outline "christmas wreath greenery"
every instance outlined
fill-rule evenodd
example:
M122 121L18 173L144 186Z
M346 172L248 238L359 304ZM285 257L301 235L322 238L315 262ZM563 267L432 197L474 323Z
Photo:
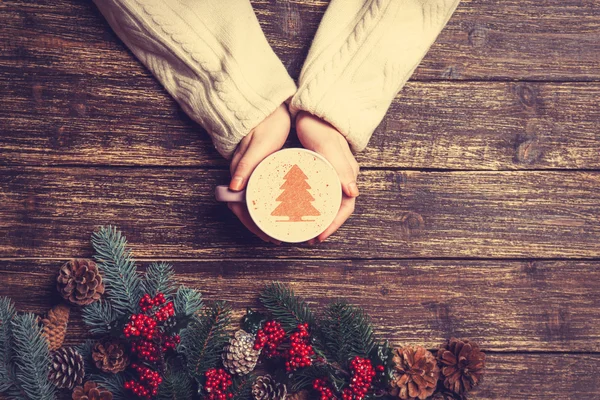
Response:
M474 342L452 338L434 354L421 346L395 348L377 338L368 316L363 310L342 300L331 302L319 316L288 287L276 282L266 286L259 295L260 310L248 309L237 331L233 327L230 308L226 302L204 302L200 291L174 283L174 269L167 263L152 263L143 274L138 271L125 237L114 227L103 227L93 234L94 260L70 260L59 269L56 288L68 304L82 307L83 320L95 338L75 347L62 347L69 316L69 307L65 304L56 305L42 320L31 313L19 314L9 299L0 297L0 393L15 399L49 400L56 398L60 389L69 391L73 400L102 399L205 399L209 400L330 399L350 400L373 399L463 399L483 378L485 355Z

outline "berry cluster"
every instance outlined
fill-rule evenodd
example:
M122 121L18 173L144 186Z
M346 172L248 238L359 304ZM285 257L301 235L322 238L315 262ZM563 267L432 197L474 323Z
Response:
M267 321L262 329L260 329L257 333L254 346L254 350L258 350L263 349L262 353L267 357L273 357L278 355L277 347L284 341L286 334L279 322L275 321Z
M286 362L286 370L288 373L303 367L311 366L313 361L312 357L315 353L313 347L309 344L310 340L310 335L308 331L308 324L304 323L297 326L297 331L296 331L290 335L290 347L285 354Z
M313 389L319 392L320 396L320 400L330 400L338 398L334 395L334 394L333 390L327 385L327 381L323 379L315 379L313 382Z
M342 392L342 400L362 400L370 388L374 377L375 377L375 370L372 365L371 360L363 357L356 356L351 360L350 365L351 378L349 387L344 389Z
M206 400L225 400L233 397L233 393L227 393L227 391L232 384L232 376L223 369L212 368L205 372L206 381L204 387L207 393Z
M154 364L158 363L166 352L174 349L180 341L180 335L168 335L166 331L170 325L169 321L174 320L175 311L173 302L166 302L165 294L159 293L153 299L148 293L142 297L139 303L142 313L131 315L128 322L123 329L123 333L126 338L132 339L131 346L132 354L136 355L143 362ZM158 373L148 367L138 367L139 381L131 380L124 387L140 397L147 398L156 395L158 385L155 387L150 384L156 381L151 378L155 376L160 379Z
M135 370L139 376L139 380L132 380L124 382L124 388L131 391L139 397L148 399L157 394L159 385L162 383L162 379L159 374L159 373L147 367L133 363L130 367Z

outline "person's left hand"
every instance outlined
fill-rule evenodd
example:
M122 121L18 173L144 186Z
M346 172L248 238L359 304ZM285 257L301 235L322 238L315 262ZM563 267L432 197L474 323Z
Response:
M329 227L314 239L308 240L309 245L324 241L338 229L351 215L354 211L356 198L359 194L357 179L359 171L359 165L355 159L344 136L331 125L325 121L302 110L296 117L296 129L298 137L303 146L324 156L333 166L337 172L343 189L342 202L338 213Z
M259 163L271 154L282 148L289 134L291 122L289 113L285 104L282 104L270 115L251 131L239 144L231 160L230 169L232 178L229 185L230 190L239 191L245 189L250 176ZM231 202L227 205L232 211L250 231L265 241L280 244L280 242L270 237L259 229L250 216L246 204L242 203Z

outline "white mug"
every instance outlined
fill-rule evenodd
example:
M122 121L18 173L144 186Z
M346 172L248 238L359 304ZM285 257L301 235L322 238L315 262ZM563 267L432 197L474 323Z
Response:
M341 183L333 166L323 157L317 153L301 148L288 148L272 154L263 160L253 172L244 191L233 192L226 186L217 186L215 196L218 201L227 202L243 202L247 204L250 216L259 228L269 236L282 242L295 243L307 241L319 235L332 223L341 205L342 195Z

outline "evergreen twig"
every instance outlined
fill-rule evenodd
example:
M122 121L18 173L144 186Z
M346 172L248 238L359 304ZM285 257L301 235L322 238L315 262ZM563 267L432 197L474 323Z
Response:
M9 298L2 296L4 297L0 297L0 393L5 392L11 392L16 389L16 380L14 368L12 361L13 356L12 335L11 329L13 317L17 314L13 303Z
M174 271L172 265L164 262L153 263L147 268L144 283L143 281L144 292L149 294L153 297L162 292L169 299L175 290Z
M230 400L246 400L251 398L251 392L253 384L256 380L256 376L252 373L244 376L235 375L233 379L233 383L231 389L232 396Z
M94 257L98 264L98 268L102 273L106 288L106 294L108 299L111 303L113 310L120 315L138 313L139 301L142 296L142 286L140 276L137 270L131 251L127 246L126 238L114 227L108 227L102 227L92 235L92 244L97 254Z
M176 315L180 316L191 317L199 313L203 306L202 296L200 292L194 289L186 287L182 285L178 289L175 295L174 304Z
M116 374L94 374L89 377L90 380L96 383L101 387L111 392L113 396L113 400L132 400L131 392L129 392L124 388L124 384L127 379L125 373L121 372Z
M192 383L189 376L185 371L170 369L168 369L163 376L163 382L160 387L158 396L158 400L192 400Z
M315 326L316 318L304 300L296 296L294 292L288 287L278 282L274 282L266 286L260 295L260 301L264 306L282 326L285 331L289 332L297 328L297 324L307 323L311 326Z
M26 313L26 314L14 316L11 327L12 331L14 351L14 359L16 370L16 376L19 388L29 399L42 400L54 400L55 390L53 385L48 378L48 373L51 361L50 353L46 339L42 335L42 330L37 322L37 318L34 314Z
M98 334L110 334L112 333L119 318L118 313L113 308L110 303L104 300L99 300L84 307L82 313L82 318L84 322L90 329L91 333Z
M95 344L95 340L89 339L76 346L77 352L82 356L84 363L84 371L86 380L96 369L94 361L92 357L92 350Z
M200 384L204 377L204 374L208 369L216 367L220 359L220 353L228 340L228 336L226 330L230 320L231 308L224 302L216 302L200 316L200 318L192 322L187 329L181 332L181 341L179 348L186 358L188 373Z
M332 360L345 367L353 356L365 356L370 354L376 343L373 332L373 328L369 319L365 312L360 308L351 305L343 301L337 301L328 306L324 314L324 318L321 325L322 340L326 351Z

